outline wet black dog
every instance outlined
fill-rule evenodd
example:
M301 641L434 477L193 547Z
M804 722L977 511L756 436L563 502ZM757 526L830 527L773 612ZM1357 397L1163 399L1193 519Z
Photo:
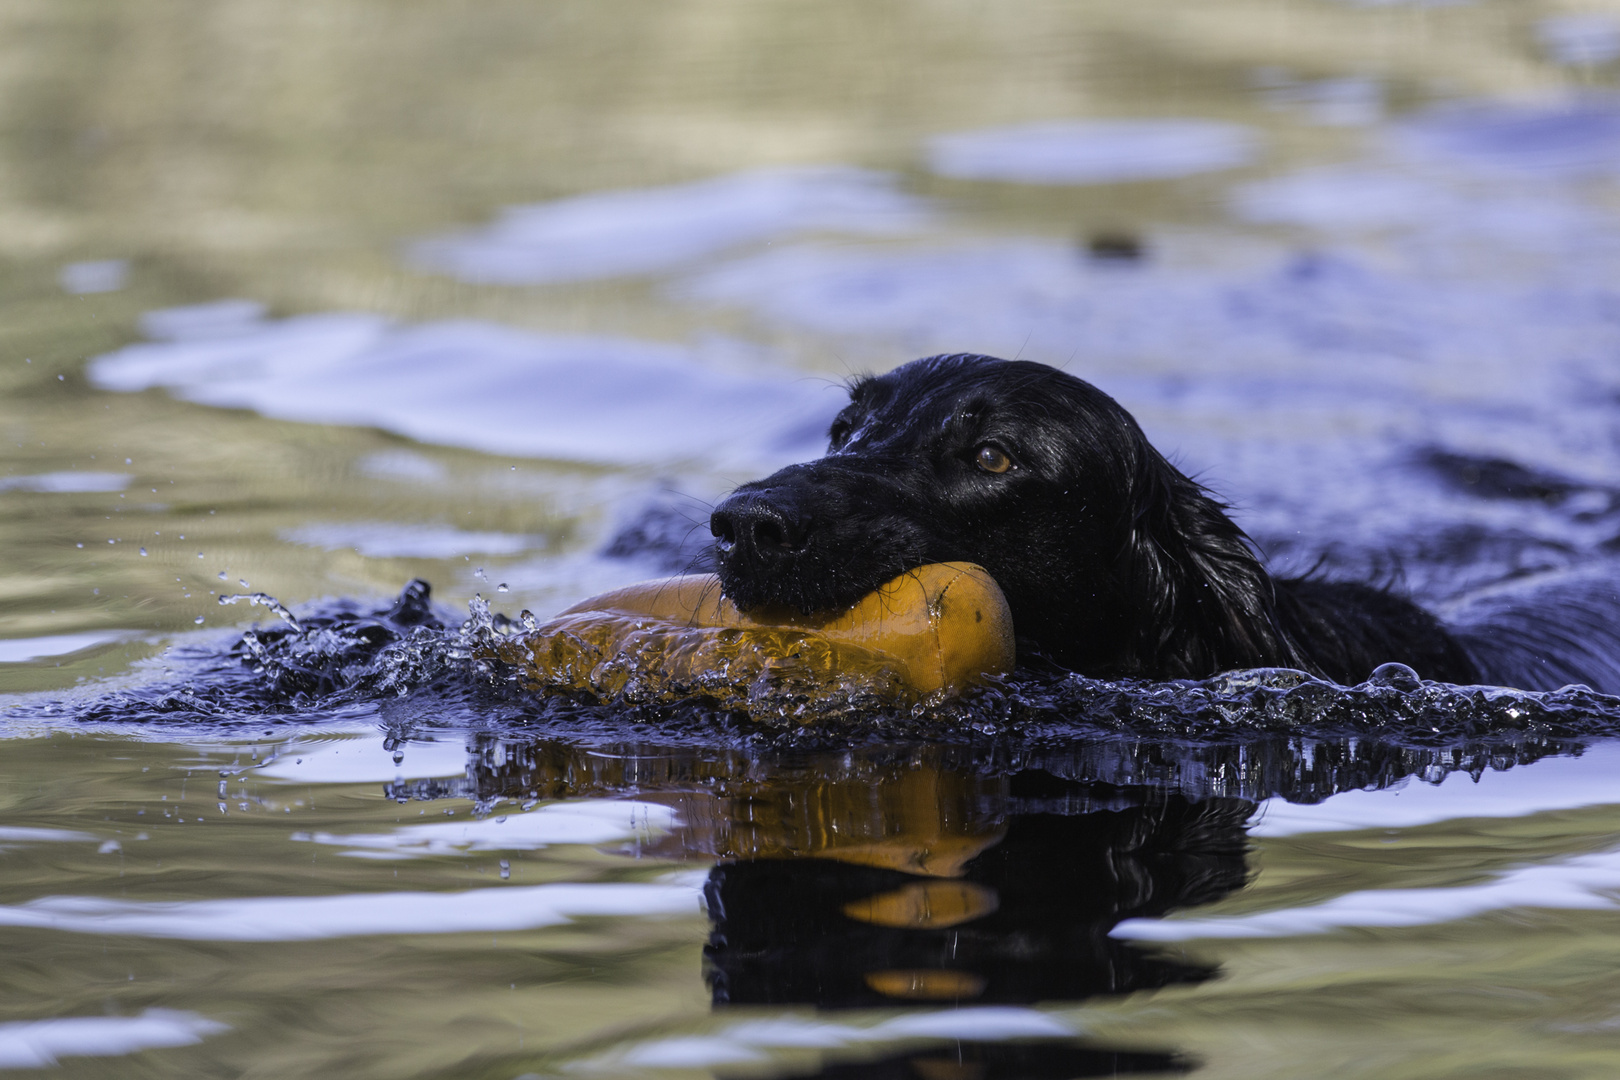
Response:
M1390 591L1361 584L1271 577L1223 505L1154 450L1130 414L1094 386L1045 365L966 354L922 359L852 385L850 404L831 425L829 455L740 487L716 508L711 519L723 589L741 608L780 602L808 612L848 604L906 569L930 562L963 559L986 567L1008 596L1023 654L1040 653L1066 668L1097 676L1201 677L1236 668L1287 665L1353 684L1387 661L1405 662L1426 678L1462 683L1481 681L1478 653L1434 615Z

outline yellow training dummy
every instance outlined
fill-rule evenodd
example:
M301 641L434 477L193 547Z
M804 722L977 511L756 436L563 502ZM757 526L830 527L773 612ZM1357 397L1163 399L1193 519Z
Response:
M794 710L805 718L816 712L811 699L833 695L884 703L906 703L933 696L949 696L988 677L1011 672L1015 657L1012 618L1000 589L984 569L969 563L937 563L903 573L846 609L805 615L781 606L742 612L723 596L716 576L694 575L639 583L578 603L542 626L499 642L492 651L527 687L587 691L606 700L667 701L694 695L716 698L723 706L755 710L768 702L777 714L790 699L811 707Z

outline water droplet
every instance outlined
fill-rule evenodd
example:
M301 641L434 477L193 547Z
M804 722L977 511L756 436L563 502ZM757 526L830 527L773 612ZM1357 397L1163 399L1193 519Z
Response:
M144 546L139 548L139 554L144 557L149 555L147 550Z
M82 549L84 546L82 542L76 544L76 548Z
M401 764L405 756L403 750L395 750L392 756L394 763L397 765Z
M500 860L499 864L500 870L500 878L504 880L510 878L510 866L508 860Z
M239 579L239 585L244 588L250 587L249 582L245 579Z
M205 621L204 616L199 615L193 620L195 624L202 625Z
M199 552L197 556L200 560L204 558L204 554L205 553Z
M228 580L227 573L224 571L222 571L217 575L219 580Z
M125 462L126 465L132 465L132 458L126 457Z
M501 583L497 585L497 593L505 593L510 591L509 586L505 583Z
M520 614L519 618L520 622L526 631L536 631L539 627L538 620L530 610L524 609Z

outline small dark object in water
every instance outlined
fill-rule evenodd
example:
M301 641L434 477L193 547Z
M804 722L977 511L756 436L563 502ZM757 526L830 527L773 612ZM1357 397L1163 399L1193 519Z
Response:
M851 402L831 424L829 455L739 487L712 514L720 578L727 595L743 609L776 602L809 611L846 605L900 572L930 562L967 561L987 568L1009 599L1022 657L1041 654L1062 667L1100 677L1198 678L1237 668L1290 667L1353 685L1387 661L1403 663L1425 678L1454 683L1489 681L1540 690L1580 681L1599 689L1620 689L1619 644L1611 631L1550 657L1536 653L1538 639L1551 642L1542 652L1559 653L1561 625L1604 626L1608 620L1571 611L1492 610L1505 630L1484 624L1448 629L1435 615L1390 590L1360 583L1272 577L1222 503L1164 459L1124 409L1094 386L1046 365L959 353L926 358L851 385Z
M1091 259L1100 262L1114 263L1135 262L1141 260L1145 254L1145 247L1140 237L1130 233L1115 231L1104 231L1092 235L1086 242L1086 249Z

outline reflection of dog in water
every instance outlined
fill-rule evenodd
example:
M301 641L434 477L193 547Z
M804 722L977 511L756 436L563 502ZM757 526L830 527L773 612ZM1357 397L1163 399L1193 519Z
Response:
M909 864L903 835L889 845L827 851L815 858L768 858L718 864L705 892L714 929L706 953L709 981L716 1004L803 1003L826 1008L875 1006L903 1002L1006 1003L1069 1000L1205 980L1213 970L1111 939L1107 932L1124 918L1161 915L1173 909L1212 902L1244 885L1244 822L1254 804L1221 798L1193 804L1176 795L1142 805L1071 815L1018 813L981 841L983 849L930 875L897 868ZM1044 773L1019 776L1019 786L1039 788Z
M723 589L742 608L775 601L808 611L845 606L901 572L933 561L974 561L990 571L1007 596L1022 646L1087 675L1197 678L1236 668L1287 666L1355 684L1386 662L1404 663L1428 679L1552 689L1574 681L1620 692L1615 625L1620 605L1612 586L1557 598L1495 601L1444 626L1436 616L1387 589L1356 583L1270 576L1224 506L1155 451L1129 413L1092 385L1042 364L953 354L920 360L852 385L851 402L831 424L829 455L742 486L716 508L711 519Z

